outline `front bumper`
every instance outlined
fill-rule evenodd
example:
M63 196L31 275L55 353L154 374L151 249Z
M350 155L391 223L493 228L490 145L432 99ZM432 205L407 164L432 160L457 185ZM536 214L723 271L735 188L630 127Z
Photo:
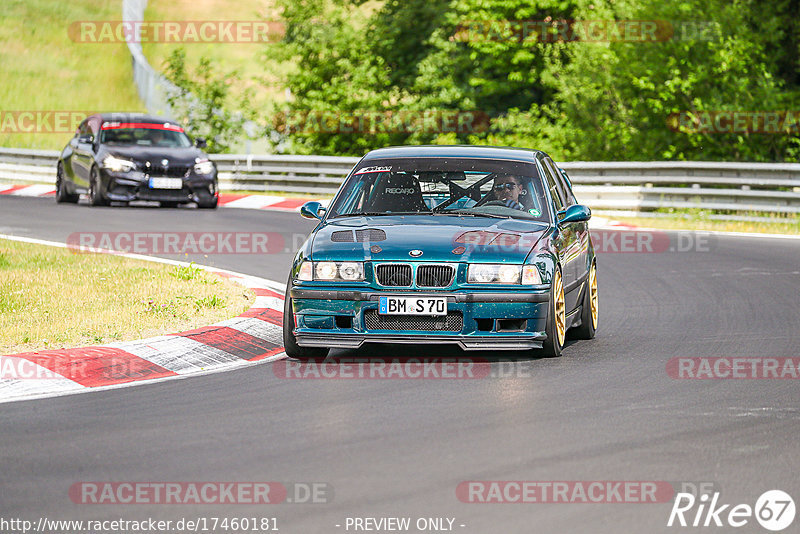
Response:
M294 286L291 290L295 325L294 331L298 345L308 347L346 348L351 349L361 347L364 343L455 344L466 350L523 350L541 348L546 337L545 330L549 301L549 290L521 291L449 291L445 292L393 291L361 289L302 288ZM377 319L378 298L386 295L419 296L446 296L448 301L448 314L455 314L456 320L438 322L407 316L383 316L391 321L392 328L384 328Z
M218 189L216 175L200 176L191 173L187 176L182 177L183 185L182 189L153 189L149 187L149 178L141 172L133 171L128 173L120 172L113 172L103 169L103 180L106 185L106 196L110 201L127 202L140 200L147 201L156 201L186 203L208 201L218 195Z

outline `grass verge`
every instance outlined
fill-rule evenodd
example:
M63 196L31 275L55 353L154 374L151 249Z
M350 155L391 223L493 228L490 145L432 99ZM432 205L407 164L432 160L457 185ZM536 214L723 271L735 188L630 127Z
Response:
M702 214L686 213L674 213L666 215L653 217L639 216L632 217L622 216L609 216L614 220L626 224L643 227L674 230L698 230L734 232L796 235L800 235L800 217L787 217L768 222L764 221L734 221L712 220Z
M251 305L255 296L250 290L194 267L176 267L110 255L73 253L67 249L0 239L0 355L43 349L63 348L136 339L195 328L239 315Z
M121 2L117 0L80 0L65 2L50 0L2 0L0 11L0 70L3 74L3 82L0 86L0 100L4 112L22 111L61 112L144 111L133 82L130 54L125 43L103 44L77 42L70 37L70 24L81 21L117 21L121 19ZM42 132L16 133L32 128L28 121L17 123L15 118L12 124L5 124L0 135L0 146L47 149L61 149L72 135L73 131L52 133ZM46 129L47 120L37 121L39 130ZM51 129L55 129L55 118L49 120Z
M288 66L269 58L268 50L272 43L248 42L249 36L245 36L245 42L213 42L143 43L143 50L151 65L158 71L165 71L165 61L175 48L182 47L186 50L187 63L193 71L201 57L207 57L223 72L236 72L237 76L231 80L233 95L242 95L247 87L255 89L255 106L264 108L275 102L283 102L285 98L282 80ZM204 21L275 22L280 20L280 12L274 0L250 0L239 2L231 2L227 0L150 0L145 11L145 18L148 22L163 21L194 21L200 23Z

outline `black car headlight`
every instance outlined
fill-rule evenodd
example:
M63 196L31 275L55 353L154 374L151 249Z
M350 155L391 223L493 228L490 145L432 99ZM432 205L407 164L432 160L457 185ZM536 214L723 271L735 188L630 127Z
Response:
M132 161L124 159L109 155L103 161L103 166L104 168L113 172L127 172L132 170L136 168L136 163Z
M318 262L304 261L301 265L297 276L297 280L308 281L316 280L321 281L364 281L364 262L340 262L326 261Z
M214 164L209 160L201 160L196 162L194 166L194 172L199 175L208 175L213 173L214 169Z

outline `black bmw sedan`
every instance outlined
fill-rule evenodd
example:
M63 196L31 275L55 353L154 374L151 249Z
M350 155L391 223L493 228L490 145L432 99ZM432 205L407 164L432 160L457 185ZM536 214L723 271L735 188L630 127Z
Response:
M80 194L87 194L91 205L96 206L108 205L112 202L127 202L137 200L159 201L163 207L195 202L199 208L214 209L218 203L217 169L215 165L201 149L205 146L205 140L197 139L193 143L180 126L165 119L138 114L109 113L91 115L81 123L74 136L62 151L57 164L56 201L77 203Z

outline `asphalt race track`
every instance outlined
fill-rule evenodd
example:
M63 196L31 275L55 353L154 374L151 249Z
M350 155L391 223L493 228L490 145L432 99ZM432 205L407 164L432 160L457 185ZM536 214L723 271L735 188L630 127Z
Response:
M526 359L490 365L511 375L475 380L288 380L277 377L271 363L223 373L130 388L0 405L0 516L31 519L179 519L183 517L276 517L282 533L345 532L346 517L455 517L454 531L468 533L674 532L700 530L666 526L672 504L472 504L458 501L457 484L471 480L713 482L726 504L754 503L765 490L780 489L800 499L800 382L796 380L676 380L666 374L667 361L678 356L800 357L800 240L714 237L703 247L686 252L599 253L600 325L596 340L571 343L560 360ZM188 209L104 208L55 204L52 199L0 197L0 233L60 241L79 231L232 231L309 232L313 225L296 214L229 209L206 212ZM333 487L333 500L327 504L223 505L78 505L69 500L69 486L80 481L242 481L323 482ZM285 282L291 253L266 255L221 255L188 259ZM416 357L458 355L458 351L424 347L411 349ZM357 355L406 355L410 349L378 347ZM753 520L738 532L765 532Z

